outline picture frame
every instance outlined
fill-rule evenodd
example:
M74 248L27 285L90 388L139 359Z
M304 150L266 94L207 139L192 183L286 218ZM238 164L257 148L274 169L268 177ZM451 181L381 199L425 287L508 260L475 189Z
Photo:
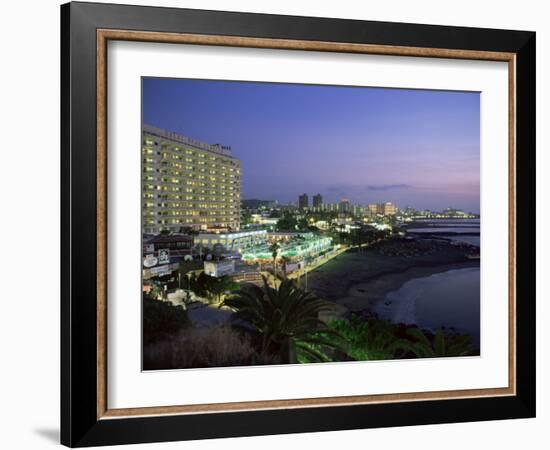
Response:
M535 406L535 36L533 32L227 12L72 2L61 6L61 205L61 444L74 447L322 431L535 417ZM147 42L245 48L324 52L507 62L509 74L509 187L508 245L509 259L508 309L509 384L504 388L338 397L308 398L194 405L150 406L145 408L111 409L107 402L107 272L107 172L109 168L107 157L107 44L111 41Z

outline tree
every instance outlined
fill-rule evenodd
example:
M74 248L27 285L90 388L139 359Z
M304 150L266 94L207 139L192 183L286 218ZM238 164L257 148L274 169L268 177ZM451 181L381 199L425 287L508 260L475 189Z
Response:
M282 255L284 256L281 256L281 261L283 273L284 280L285 279L287 278L287 265L290 261L290 258L286 256Z
M192 260L188 261L184 260L181 260L178 265L178 270L179 274L183 277L188 275L189 273L190 272L201 269L203 265L202 261L198 261Z
M184 226L179 228L179 233L186 234L190 236L198 235L199 233L199 231L189 226Z
M335 336L339 334L319 319L319 313L333 310L333 305L297 288L293 282L287 279L282 281L278 288L271 287L263 276L263 287L252 285L245 286L233 295L225 299L222 305L233 308L232 321L242 320L251 326L262 338L260 353L269 353L278 355L284 363L298 363L298 354L307 354L313 361L324 361L328 358L316 347L332 346L332 342L325 338L326 335ZM318 331L324 331L325 335L319 335Z
M270 252L272 253L273 261L273 272L275 276L276 274L276 261L280 248L280 244L277 242L273 242L269 247Z
M149 299L153 300L157 300L160 298L162 298L163 290L159 285L155 283L156 284L152 284L146 297Z
M187 314L185 310L179 306L175 306L168 302L161 302L144 296L143 301L143 340L144 344L158 341L175 334L182 329L188 326L189 322Z
M410 336L416 340L412 349L417 356L426 358L435 357L443 357L466 356L472 354L471 336L465 335L446 335L442 329L437 330L432 343L424 333L419 328L411 328L406 331Z
M196 295L213 300L217 302L221 301L221 297L225 292L238 289L239 285L229 276L224 276L219 278L210 276L203 272L201 272L198 277L193 272L189 279L189 284L190 288Z
M211 279L208 284L207 290L211 297L218 302L220 302L222 295L227 292L237 290L239 286L230 276L225 275L219 278L210 277Z
M204 244L199 244L194 247L195 254L196 253L198 253L200 259L202 260L209 254L211 250L209 247L202 245Z
M413 347L412 343L404 339L400 339L397 335L397 326L388 321L372 319L366 321L353 314L350 321L342 320L334 320L329 323L330 327L338 332L341 337L339 342L333 343L343 349L347 355L357 361L376 360L389 360L402 357L408 351L412 351Z
M296 231L297 221L295 217L290 213L289 212L285 212L278 222L276 226L278 231Z
M242 214L241 215L241 226L245 227L251 224L252 222L252 216L251 212L247 210L243 210Z
M194 272L189 278L189 285L191 290L197 295L201 297L208 297L210 294L210 290L211 280L215 277L211 277L203 272L202 272L197 276Z

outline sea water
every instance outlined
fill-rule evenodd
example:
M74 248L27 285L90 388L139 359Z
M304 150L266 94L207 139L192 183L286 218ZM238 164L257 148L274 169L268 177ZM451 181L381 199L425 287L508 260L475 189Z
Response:
M374 311L382 318L397 323L416 324L421 328L435 331L439 328L444 327L462 334L470 334L474 345L479 346L480 336L480 271L478 267L470 268L456 269L426 277L413 279L403 284L401 288L388 294L383 302L376 307Z

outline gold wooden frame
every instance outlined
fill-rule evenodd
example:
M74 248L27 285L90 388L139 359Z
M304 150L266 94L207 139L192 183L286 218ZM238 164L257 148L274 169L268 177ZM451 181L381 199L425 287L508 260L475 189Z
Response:
M412 401L508 396L516 395L516 297L515 293L516 279L516 155L515 140L516 118L516 57L515 53L362 44L241 37L231 36L168 33L105 29L97 29L97 354L97 419L103 419L136 416L230 412L235 411L335 406ZM107 272L107 124L107 44L108 40L114 40L259 48L387 55L499 61L508 62L509 82L509 230L508 236L509 254L509 298L508 387L497 388L368 395L257 401L133 408L109 409L107 403L107 294L106 290Z

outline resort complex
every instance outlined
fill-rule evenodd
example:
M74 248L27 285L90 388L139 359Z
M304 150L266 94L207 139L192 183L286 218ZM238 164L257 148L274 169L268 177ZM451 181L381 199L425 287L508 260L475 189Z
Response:
M228 146L201 142L188 137L145 125L142 137L142 221L142 278L144 306L144 368L149 369L327 361L340 359L344 346L347 360L386 359L423 356L428 350L416 347L415 323L411 336L397 324L390 324L401 309L393 309L386 297L411 270L421 274L437 273L439 267L460 270L458 275L469 283L479 281L479 217L452 207L438 212L397 206L389 201L359 204L348 198L334 199L319 193L296 192L294 201L284 203L276 199L242 199L241 163ZM381 327L387 346L395 345L404 333L412 346L380 353L365 353L363 348L347 348L338 340L325 347L300 347L297 337L292 341L297 350L291 355L274 340L270 351L246 342L283 320L276 311L292 311L300 307L305 309L295 314L309 326L306 338L319 343L318 331L333 332L340 327L348 327L348 333L363 333L365 325ZM156 349L157 335L171 340L182 327L188 327L190 337L208 330L213 334L192 345L208 347L208 339L233 339L247 356L226 355L187 360L194 351L189 348L184 359L178 362L174 355L166 360ZM456 348L465 354L472 354L479 343L478 327L464 329L474 341ZM350 280L374 280L367 287L350 288ZM268 324L254 324L259 315L275 313ZM291 302L274 308L261 303L266 299ZM448 283L443 275L432 279L432 283ZM236 320L235 328L230 328L231 316ZM456 338L453 331L445 337L451 340ZM244 314L251 314L244 322L239 319ZM295 323L298 330L303 329L302 323ZM392 282L376 280L389 277ZM476 317L474 308L470 317Z
M142 371L215 367L407 359L480 355L480 215L479 189L480 93L285 83L142 77L141 180L142 250Z
M143 279L149 284L153 281L165 286L177 271L181 261L193 261L204 270L203 260L211 267L213 259L222 266L224 260L232 260L223 271L211 270L207 272L214 276L219 274L239 276L253 272L259 275L262 270L276 274L278 265L283 261L286 276L295 271L307 272L307 267L317 267L344 250L401 230L399 225L431 217L473 217L456 209L449 209L442 213L415 210L411 208L400 210L392 202L374 203L364 205L356 204L345 198L327 204L320 193L298 195L296 203L282 204L275 199L266 200L254 199L241 201L241 162L233 155L229 146L201 142L185 136L144 124L142 138L143 168Z

